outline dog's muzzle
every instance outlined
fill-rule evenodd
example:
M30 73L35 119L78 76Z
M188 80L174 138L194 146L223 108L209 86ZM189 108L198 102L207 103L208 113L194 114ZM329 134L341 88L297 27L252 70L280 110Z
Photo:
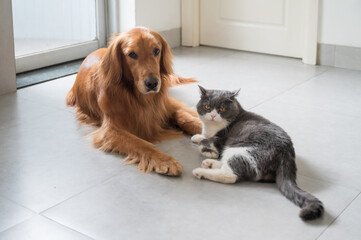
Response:
M145 85L147 89L147 92L153 91L157 91L157 87L159 82L159 79L155 77L150 77L152 78L147 78L144 82Z

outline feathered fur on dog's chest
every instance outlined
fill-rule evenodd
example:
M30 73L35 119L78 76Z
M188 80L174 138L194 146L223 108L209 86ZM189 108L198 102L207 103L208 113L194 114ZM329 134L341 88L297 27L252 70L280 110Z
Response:
M153 141L159 138L159 136L165 129L169 129L171 127L170 120L171 116L168 105L168 96L159 96L155 95L161 93L152 93L152 95L146 96L147 97L140 100L136 98L129 98L125 101L119 102L119 105L121 105L120 112L116 115L123 128L137 136L141 138L149 141Z

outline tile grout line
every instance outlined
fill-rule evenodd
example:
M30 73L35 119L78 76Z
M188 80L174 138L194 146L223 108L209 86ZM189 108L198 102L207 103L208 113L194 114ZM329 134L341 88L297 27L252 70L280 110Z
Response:
M74 229L64 225L47 217L42 215L38 213L37 213L34 215L44 217L46 219L63 227L70 230L82 235L88 238L93 239L95 239L91 237ZM31 219L35 217L36 216L32 216L31 218L23 220L16 224L10 227L5 229L2 231L0 231L0 234L10 230L18 226L19 225L31 220Z
M328 225L315 239L316 240L320 238L326 231L345 211L355 200L357 198L361 195L361 192L359 192L350 202L340 213L340 214L335 217Z
M249 110L250 110L257 107L261 105L282 95L289 91L306 83L307 83L312 80L316 78L330 70L331 69L326 69L326 70L314 76L310 77L310 78L287 89L286 89L279 93L259 103L248 109Z
M1 231L0 230L0 235L5 232L21 224L23 224L23 223L28 221L34 217L33 215L31 218L23 220L17 223L16 224L9 227Z
M91 237L84 233L80 232L79 231L75 229L65 225L54 220L48 217L41 214L38 215L41 216L45 218L54 223L58 224L63 227L70 230L82 235L86 237L91 239L95 239L96 238Z
M0 234L6 231L7 231L12 228L29 220L35 216L33 215L38 215L38 213L26 207L11 199L9 199L9 198L2 195L0 195L0 197L5 199L6 200L19 207L21 207L31 212L31 216L28 218L14 224L15 225L9 226L10 227L3 229L1 232L0 230Z
M75 194L52 206L36 214L43 217L64 227L71 230L83 235L91 239L95 239L91 237L68 226L49 217L43 214L47 211L77 196L83 193L100 185L118 176L121 173L117 173L105 179L104 180L87 188L82 191Z
M0 197L1 197L12 203L21 207L33 213L33 214L37 214L37 212L25 206L10 198L3 195L0 195Z
M42 216L46 216L42 214L46 213L45 212L63 203L64 202L69 200L85 192L102 184L114 178L119 174L121 173L117 173L105 179L100 182L88 187L88 188L85 189L65 199L60 202L59 202L54 205L43 210L38 213L39 214Z
M322 108L318 107L311 106L301 105L294 103L289 103L284 101L280 101L281 104L283 104L295 107L301 108L305 108L317 110L321 112L327 113L335 115L341 115L345 117L352 118L361 118L361 116L346 114L348 113L341 113L336 111L330 110L326 110ZM258 106L263 103L260 103L260 104L256 106Z
M0 195L0 197L1 197L16 205L21 207L31 212L32 214L32 216L29 218L19 222L12 226L1 231L0 232L1 233L6 231L12 228L29 220L34 217L34 215L38 215L44 217L45 217L53 221L59 223L56 221L52 219L51 219L45 215L43 215L44 212L52 208L57 206L66 201L73 198L74 197L78 196L78 195L87 191L102 184L107 181L117 176L120 173L117 173L107 178L102 181L87 188L67 198L46 209L39 212L37 212L9 198L2 195ZM59 224L66 226L60 223Z
M353 188L347 185L341 184L342 183L332 182L332 180L328 180L315 177L311 177L304 174L298 173L298 170L297 172L297 176L301 176L307 178L317 181L326 183L332 185L336 185L343 188L354 191L358 192L361 191L361 189L357 188Z

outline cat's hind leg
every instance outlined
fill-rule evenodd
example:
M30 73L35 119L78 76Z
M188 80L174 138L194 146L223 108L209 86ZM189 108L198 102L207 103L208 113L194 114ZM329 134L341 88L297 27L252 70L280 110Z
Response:
M197 168L193 170L193 175L198 178L200 179L204 178L212 181L224 183L235 183L237 180L237 175L234 174L232 170L228 165L229 164L223 164L221 168L217 169L213 169Z
M210 169L217 169L221 168L222 164L222 162L218 160L210 159L205 159L204 161L203 159L201 166L203 167L201 168Z

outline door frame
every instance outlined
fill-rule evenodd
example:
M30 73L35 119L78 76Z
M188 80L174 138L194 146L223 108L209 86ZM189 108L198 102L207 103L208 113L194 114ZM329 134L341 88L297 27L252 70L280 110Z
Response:
M318 12L319 0L304 0L305 7L304 22L305 29L304 34L304 47L303 51L302 58L303 63L308 64L315 65L317 56ZM200 41L199 37L200 33L200 0L182 0L182 45L187 46L196 47L200 45Z
M0 45L0 95L1 95L16 91L16 78L14 46L13 37L13 29L12 6L12 0L0 0L0 33L1 31L0 40L1 44Z
M77 44L61 47L55 49L47 50L42 52L38 52L16 57L15 61L16 63L16 73L24 72L61 63L78 59L83 58L93 51L106 45L106 8L107 0L96 0L96 18L97 38L96 40L88 41Z

